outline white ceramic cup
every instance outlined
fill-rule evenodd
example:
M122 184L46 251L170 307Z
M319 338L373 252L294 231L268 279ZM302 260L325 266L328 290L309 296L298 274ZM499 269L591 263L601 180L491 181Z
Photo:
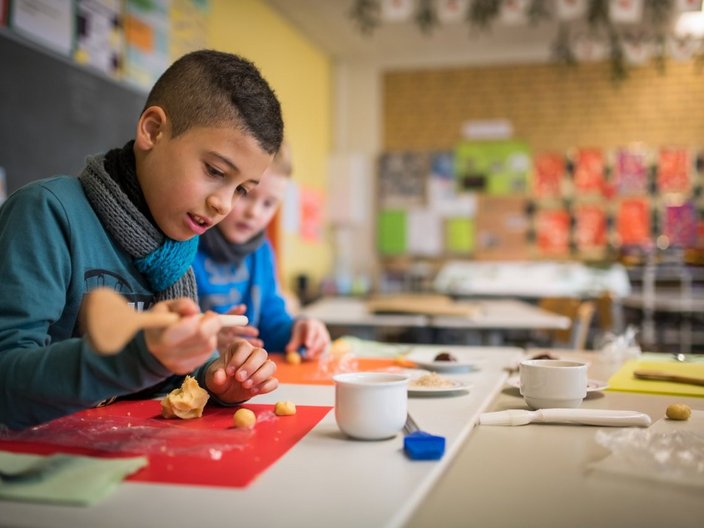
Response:
M583 362L547 359L533 359L521 362L519 366L520 376L520 391L529 407L534 409L549 408L575 408L580 406L587 393L588 380L587 375L587 364Z
M332 377L335 383L335 419L341 431L350 437L367 440L379 440L393 437L401 431L406 420L408 397L407 393L408 377L399 374L375 372L340 373Z

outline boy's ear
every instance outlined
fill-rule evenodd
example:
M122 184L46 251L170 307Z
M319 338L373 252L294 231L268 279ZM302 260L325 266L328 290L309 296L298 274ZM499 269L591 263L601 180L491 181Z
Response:
M150 150L156 144L159 139L166 131L167 121L167 117L163 109L158 106L151 106L144 110L138 122L135 140L136 146L142 150Z

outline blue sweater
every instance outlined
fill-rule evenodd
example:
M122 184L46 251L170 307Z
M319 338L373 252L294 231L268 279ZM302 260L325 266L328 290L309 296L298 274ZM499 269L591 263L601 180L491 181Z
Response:
M175 385L179 380L149 353L140 332L118 355L103 357L95 354L79 329L79 312L85 294L97 286L108 286L125 296L138 310L149 308L155 297L144 278L135 268L130 257L110 238L89 203L77 178L64 176L34 182L13 193L0 208L0 423L12 428L26 427L95 405L115 397L133 394L167 380ZM194 374L202 385L205 365Z
M269 241L265 241L256 250L245 257L239 266L227 263L216 262L206 254L201 245L193 265L198 288L198 293L201 309L224 313L234 306L244 303L247 307L246 315L249 319L249 324L259 329L259 336L264 342L264 347L270 352L283 352L291 336L293 319L286 309L284 300L280 293L276 276L273 250Z

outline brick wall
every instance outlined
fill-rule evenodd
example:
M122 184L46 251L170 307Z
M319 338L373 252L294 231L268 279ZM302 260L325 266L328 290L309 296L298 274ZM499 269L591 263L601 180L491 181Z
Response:
M550 65L518 65L389 72L384 75L383 102L383 144L385 150L431 150L452 148L460 139L462 122L473 120L507 118L513 123L515 137L525 140L535 150L563 150L580 146L611 148L639 141L648 146L675 145L700 148L704 145L704 75L692 62L680 63L669 60L664 76L653 66L634 68L624 82L615 85L611 80L609 63L583 63L573 68Z

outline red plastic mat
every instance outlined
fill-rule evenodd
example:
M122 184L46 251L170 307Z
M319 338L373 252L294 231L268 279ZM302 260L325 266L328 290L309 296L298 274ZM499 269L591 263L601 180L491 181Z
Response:
M283 455L309 432L332 408L324 406L298 406L294 416L275 416L272 405L247 404L242 406L251 410L257 415L257 423L252 431L234 429L231 418L237 408L207 406L202 418L190 420L166 420L160 417L161 408L158 400L118 402L109 406L85 410L21 432L5 434L0 440L0 449L17 452L44 454L59 452L108 457L146 455L150 464L126 480L159 483L233 487L245 487Z

